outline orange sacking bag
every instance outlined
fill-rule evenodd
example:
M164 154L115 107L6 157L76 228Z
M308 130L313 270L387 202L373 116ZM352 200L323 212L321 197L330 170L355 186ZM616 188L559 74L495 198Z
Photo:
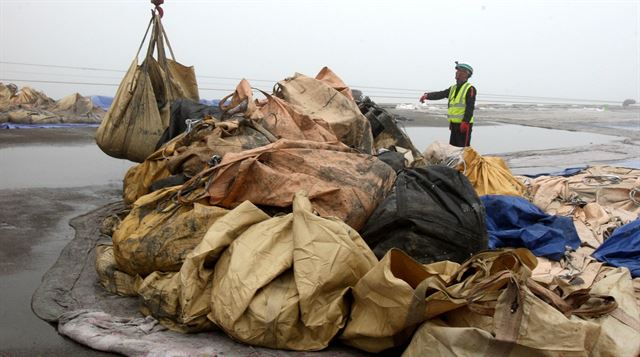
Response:
M362 228L368 217L393 187L396 175L392 168L375 157L364 154L360 154L340 143L322 143L307 141L279 140L273 144L239 153L231 153L226 155L221 163L210 173L213 177L208 187L208 192L211 204L231 208L246 200L258 205L281 207L291 207L294 194L301 190L307 191L315 209L324 217L333 216L340 218L356 230Z
M181 134L167 143L151 155L142 163L130 169L125 176L124 185L124 200L128 205L143 195L149 193L151 185L158 180L173 175L181 174L188 178L192 177L210 166L210 161L214 155L220 158L230 152L238 152L266 145L270 142L265 136L241 122L236 121L218 122L214 119L205 119L194 127L190 132Z
M298 110L290 103L280 98L262 91L260 92L267 98L261 101L254 101L251 85L243 79L237 86L235 91L221 101L221 108L223 112L222 119L227 118L239 111L244 109L243 116L257 123L274 136L274 139L307 140L321 142L339 142L338 138L330 126L325 120L305 114Z
M328 123L340 141L363 152L371 154L373 150L373 138L369 121L361 112L351 95L344 95L332 86L338 85L344 91L341 85L342 81L334 75L330 76L328 70L323 70L319 75L322 80L308 77L298 73L292 77L278 82L275 94L291 105L298 112L308 116L313 119L322 119Z
M267 95L266 101L260 105L259 109L263 118L261 122L264 127L279 138L294 140L306 140L320 142L337 142L338 138L327 122L321 119L313 118L306 114L302 113L287 102L281 99L271 95Z

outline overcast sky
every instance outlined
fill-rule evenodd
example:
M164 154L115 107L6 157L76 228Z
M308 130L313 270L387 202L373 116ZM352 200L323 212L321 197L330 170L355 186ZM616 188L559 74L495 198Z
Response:
M237 81L200 77L205 76L278 80L298 72L313 76L326 64L353 87L363 87L369 94L391 96L402 102L415 102L423 90L442 90L454 83L454 60L469 63L476 70L471 82L477 87L480 99L510 99L514 96L528 96L608 100L619 102L627 98L640 99L640 1L370 1L341 0L251 1L247 0L221 1L165 0L163 21L178 61L196 67L202 98L220 98L225 93L201 88L233 88ZM0 62L13 62L126 70L135 54L149 19L151 6L149 0L121 1L0 0ZM124 73L27 66L0 63L0 79L25 79L72 82L118 83ZM28 84L56 98L72 93L114 95L115 86L75 85L13 81L20 85ZM254 82L255 87L271 88L272 82ZM379 89L370 87L411 89L415 91Z

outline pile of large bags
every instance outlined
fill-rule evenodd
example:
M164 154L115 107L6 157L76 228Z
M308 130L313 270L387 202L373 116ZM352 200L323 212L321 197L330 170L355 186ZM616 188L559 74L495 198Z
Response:
M257 346L294 350L322 350L335 340L365 351L416 355L441 354L448 350L463 355L505 353L590 354L609 350L622 355L639 351L640 343L624 343L638 334L633 319L639 313L629 269L597 264L579 272L590 273L577 290L559 274L550 276L559 263L574 262L588 239L569 213L558 215L540 203L544 178L529 180L513 176L501 158L482 157L470 147L460 151L453 167L404 162L398 170L376 156L375 140L357 105L349 105L349 120L325 120L313 110L302 109L305 98L295 98L294 104L280 97L284 88L255 101L249 82L243 81L214 115L204 113L197 124L167 141L125 175L124 198L132 208L113 233L113 246L100 248L97 267L103 286L114 293L141 297L141 310L172 330L189 333L220 329L237 341ZM341 96L350 101L339 78L325 68L317 78L294 75L298 97L311 93L318 97L316 86L336 93L325 100ZM593 204L610 202L584 187L564 186L567 204L577 199L568 192L582 192ZM637 215L623 199L612 199L620 211L617 228ZM545 198L558 211L557 199ZM636 186L627 183L627 194ZM552 335L540 333L552 328Z
M25 124L46 124L69 123L99 123L104 114L104 110L93 105L90 97L84 97L77 93L69 95L57 101L49 97L44 93L28 87L19 88L13 84L6 84L0 83L0 123Z
M314 78L299 74L276 83L273 93L255 93L245 79L215 109L189 102L197 92L186 90L172 68L178 64L162 57L164 31L158 17L154 15L152 37L160 58L154 60L151 44L143 65L133 64L96 139L108 154L142 162L125 175L123 197L129 208L112 232L112 246L99 247L96 265L101 284L115 294L141 297L141 311L173 331L192 333L220 329L234 340L255 346L304 351L322 350L335 341L369 352L410 355L636 355L640 352L639 309L629 268L608 250L601 252L615 268L599 262L583 249L606 240L613 229L624 239L640 240L633 222L639 213L634 196L639 172L612 171L597 167L574 178L528 180L513 176L501 158L483 157L472 149L439 148L455 161L433 152L419 153L388 116L372 103L357 102L344 82L326 66ZM547 180L554 183L552 191L544 187ZM608 178L615 187L600 184Z

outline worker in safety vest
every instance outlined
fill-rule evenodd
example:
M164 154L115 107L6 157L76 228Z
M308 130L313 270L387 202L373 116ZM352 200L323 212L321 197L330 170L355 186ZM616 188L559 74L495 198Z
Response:
M448 117L450 133L450 145L461 147L470 146L472 128L474 121L473 115L477 91L467 80L472 76L473 70L471 65L455 62L456 75L455 73L456 84L447 89L437 92L424 93L420 99L421 104L426 100L436 100L448 98Z

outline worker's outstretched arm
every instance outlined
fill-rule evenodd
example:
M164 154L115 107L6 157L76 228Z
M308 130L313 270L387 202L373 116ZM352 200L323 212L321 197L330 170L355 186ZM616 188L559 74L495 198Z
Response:
M443 99L448 97L449 93L449 88L446 89L442 91L424 93L422 97L420 98L420 102L424 102L424 100L438 100Z

